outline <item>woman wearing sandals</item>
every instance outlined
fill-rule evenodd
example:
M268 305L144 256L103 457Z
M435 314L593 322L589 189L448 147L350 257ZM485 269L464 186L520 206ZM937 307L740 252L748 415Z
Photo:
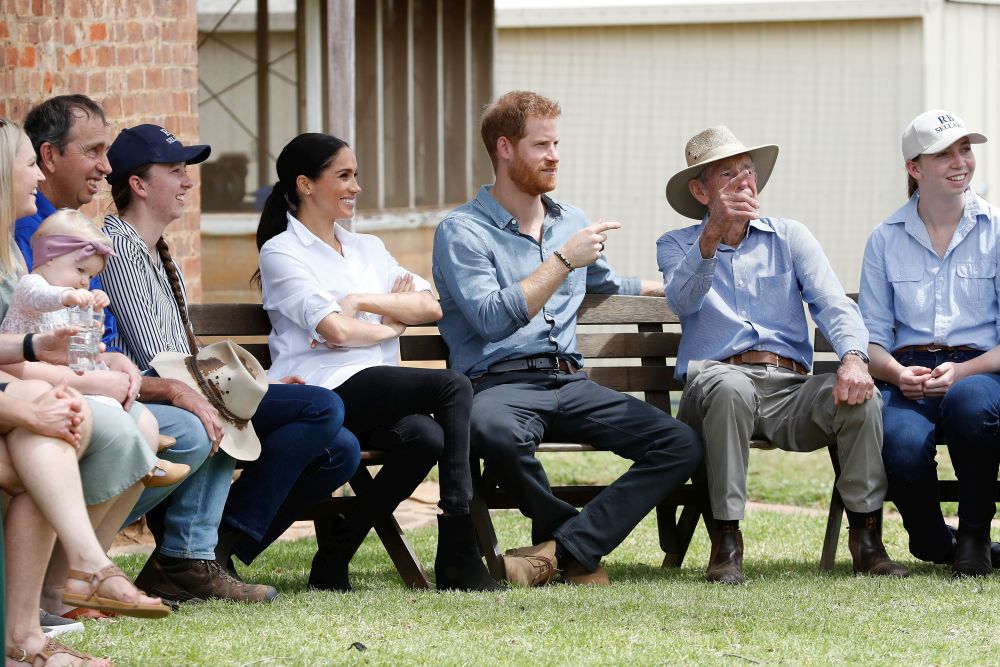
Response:
M969 187L977 165L971 144L985 143L985 136L968 130L958 115L942 110L931 110L917 116L903 132L902 149L909 186L909 201L875 228L866 246L861 277L860 305L870 336L871 375L882 382L884 435L883 455L892 499L903 517L911 553L921 560L950 564L956 576L983 576L991 571L990 523L996 509L994 497L1000 463L1000 437L996 418L1000 406L1000 212ZM944 523L937 494L936 444L945 441L960 485L959 522L957 534Z
M334 526L331 534L317 536L321 549L314 561L309 585L320 588L349 591L348 564L376 518L392 511L421 481L435 461L440 464L441 510L435 571L438 589L494 590L500 587L488 574L478 552L469 513L471 486L469 451L469 414L472 398L471 384L464 375L452 371L398 367L398 338L408 325L437 320L442 315L426 281L403 270L375 236L352 233L336 222L352 218L359 188L355 156L345 142L328 134L301 134L286 145L276 161L278 180L264 207L256 238L260 254L259 285L273 328L269 338L273 374L301 373L306 381L337 391L345 403L345 426L355 432L367 448L388 450L388 461L361 499L361 509Z
M356 470L360 456L358 442L350 432L341 428L344 407L340 399L319 388L304 385L299 377L289 374L271 383L250 422L261 442L260 457L246 463L238 480L229 486L235 461L224 451L214 455L229 463L203 482L203 500L199 516L187 516L192 522L213 519L219 534L198 536L214 547L217 561L236 578L232 555L248 564L298 518L346 482ZM203 161L211 150L207 145L185 147L166 128L146 124L123 130L107 152L112 171L108 176L118 214L105 217L105 232L110 236L115 254L102 275L118 324L117 344L141 369L148 369L154 356L165 351L194 354L199 346L188 318L183 276L171 257L163 234L169 225L183 216L184 197L194 184L186 174L186 164ZM166 591L186 585L176 573L179 559L155 553L137 578L137 583L170 600ZM205 402L216 420L235 421L231 415L224 415ZM278 594L272 587L266 598L267 602ZM177 491L185 492L186 481Z
M144 596L108 558L92 527L92 521L103 522L125 491L132 491L144 473L145 461L130 441L95 442L93 435L91 411L78 393L61 385L54 388L42 381L19 381L5 373L0 378L0 487L12 497L5 519L7 582L6 664L56 665L65 664L107 665L109 661L88 656L47 638L40 631L38 610L44 574L57 534L64 548L70 569L63 598L68 605L152 618L166 616L170 610L157 599ZM11 240L11 226L16 218L35 212L35 189L41 178L31 144L18 126L0 118L0 306L5 310L22 267ZM68 330L31 336L0 335L0 364L40 358L53 363L64 362ZM106 498L88 508L84 498Z

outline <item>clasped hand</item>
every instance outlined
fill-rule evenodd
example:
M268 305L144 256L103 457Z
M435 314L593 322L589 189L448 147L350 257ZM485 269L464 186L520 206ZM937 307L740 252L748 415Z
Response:
M909 366L902 369L896 383L903 395L910 400L920 400L925 397L939 397L945 395L952 385L962 377L961 365L949 361L941 364L933 369L921 366Z

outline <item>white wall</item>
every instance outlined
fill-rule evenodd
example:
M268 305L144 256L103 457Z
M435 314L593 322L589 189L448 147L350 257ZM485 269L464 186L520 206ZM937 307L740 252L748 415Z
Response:
M905 177L898 152L901 129L925 104L921 49L922 31L920 19L564 28L500 28L495 63L497 94L516 88L534 89L562 103L560 187L555 195L581 206L593 218L620 219L626 226L609 244L607 254L620 271L658 279L654 243L662 232L694 223L672 212L663 195L666 179L684 166L683 149L688 138L710 125L727 124L745 144L776 143L782 147L777 166L761 198L764 213L799 219L819 238L847 289L857 290L861 254L870 229L905 200Z

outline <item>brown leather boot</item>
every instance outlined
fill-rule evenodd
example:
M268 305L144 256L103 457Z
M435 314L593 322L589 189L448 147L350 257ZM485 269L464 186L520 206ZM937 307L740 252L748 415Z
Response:
M856 574L869 574L875 576L885 576L901 578L907 577L909 573L906 567L892 560L886 552L881 535L881 527L878 521L873 517L869 517L864 528L849 528L849 548L853 561L853 569Z
M743 550L742 534L739 528L727 526L720 529L711 531L712 546L710 560L705 577L709 581L728 584L740 584L744 582L744 577L742 572Z
M136 580L136 586L174 606L182 602L221 599L234 601L263 603L273 601L279 593L272 586L244 583L234 578L216 560L184 559L166 558L154 552L149 558Z

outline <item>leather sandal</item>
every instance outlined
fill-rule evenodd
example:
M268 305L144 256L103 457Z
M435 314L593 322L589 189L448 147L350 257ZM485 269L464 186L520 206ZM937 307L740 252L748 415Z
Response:
M24 663L37 667L44 667L53 656L61 654L69 655L82 661L80 665L84 667L96 667L100 662L109 667L114 667L112 663L105 658L99 658L79 652L52 639L48 639L44 647L35 653L30 653L19 647L6 647L6 656L15 662Z
M86 595L64 592L63 601L67 605L98 610L104 612L114 612L124 615L145 618L162 618L168 616L171 612L170 608L162 603L150 604L135 603L102 596L98 593L99 587L105 580L116 577L124 578L132 586L132 582L118 566L112 563L95 573L89 573L71 569L67 572L69 578L83 581L89 584L91 590Z

